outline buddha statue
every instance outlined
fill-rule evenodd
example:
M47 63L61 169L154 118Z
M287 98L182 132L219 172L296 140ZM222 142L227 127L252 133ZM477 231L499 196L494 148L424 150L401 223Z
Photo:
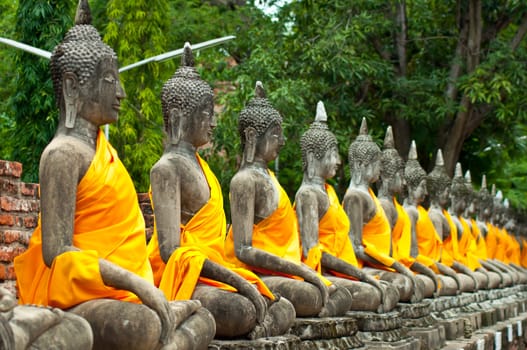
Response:
M379 199L388 217L392 227L392 256L416 273L416 277L421 279L425 286L425 297L432 297L439 294L441 285L441 294L451 295L456 293L456 281L439 274L449 269L439 263L442 243L421 204L426 194L426 174L418 162L415 142L412 142L406 166L394 146L393 135L390 126L386 133L382 158L382 163L380 179ZM395 195L402 190L403 183L407 183L407 196L404 203L404 207L399 204Z
M145 224L132 181L116 152L105 138L99 126L117 121L120 106L125 94L120 82L116 55L110 47L103 43L97 30L90 24L91 18L87 1L80 0L75 25L68 31L63 41L54 49L51 59L51 70L60 116L59 125L55 135L43 152L40 162L40 185L41 211L38 225L31 238L28 249L14 260L21 304L35 304L59 308L80 315L88 321L93 331L93 347L99 349L156 349L160 347L184 349L205 348L213 337L215 325L212 316L198 301L183 301L169 303L161 291L154 286L152 270L148 258L145 237Z
M163 86L161 99L165 128L168 140L164 153L151 170L152 203L155 217L155 230L148 247L155 282L170 300L196 299L213 314L216 324L216 337L223 338L247 337L254 338L283 334L290 328L295 318L294 308L290 302L273 294L255 274L243 268L238 268L224 260L224 244L226 233L226 218L223 207L223 198L220 184L206 162L197 152L198 148L210 142L213 130L216 125L213 109L213 90L199 75L195 68L190 44L185 43L181 66Z
M15 297L11 292L4 288L0 287L0 348L5 350L26 349L47 349L51 348L56 349L92 349L93 338L89 324L79 316L54 308L32 305L18 305Z
M261 82L257 82L254 97L240 113L238 126L243 152L241 167L231 180L230 189L231 211L232 224L228 233L225 246L227 258L239 267L245 267L259 274L265 283L273 293L277 293L291 301L294 306L297 317L323 317L344 315L351 307L351 296L347 289L338 287L334 285L311 268L301 262L300 242L296 216L286 192L280 185L273 172L268 169L268 163L276 158L280 149L285 144L282 128L282 117L267 99Z
M326 124L327 116L323 103L319 101L317 107L316 119L302 136L300 140L304 173L302 183L296 194L294 205L298 221L301 242L303 262L319 272L323 272L325 277L334 284L348 289L352 296L351 310L358 311L374 311L381 312L390 311L396 304L399 298L397 290L391 286L383 284L361 270L358 265L349 235L349 220L341 205L333 187L325 181L334 176L340 163L337 140Z
M349 186L343 199L343 207L350 220L350 236L359 265L365 271L371 274L378 275L381 279L389 282L398 289L400 296L400 301L407 302L418 302L423 299L424 287L421 281L406 267L391 256L391 229L390 224L383 209L370 186L379 179L381 162L381 150L368 134L366 120L363 118L359 134L349 147L349 164L351 171L351 178Z
M451 205L449 211L452 220L457 230L457 250L456 259L472 271L472 275L476 280L476 289L487 289L489 280L485 270L479 261L476 251L476 244L469 225L463 217L464 212L470 198L470 193L467 187L462 173L461 164L457 162L454 176L452 180L451 193Z
M441 149L438 149L436 156L435 165L433 169L427 176L427 188L430 198L430 205L428 214L433 224L435 229L442 241L441 263L456 272L456 275L448 274L452 277L455 278L460 292L470 292L475 290L476 284L476 280L471 270L463 264L460 260L458 249L457 228L448 210L450 202L451 187L452 181L445 168Z
M488 259L486 243L484 235L480 229L481 225L479 225L476 219L476 214L478 211L480 203L479 198L479 194L475 192L472 183L470 170L467 170L465 174L465 181L468 193L467 199L469 203L465 209L464 218L469 228L476 246L475 252L474 253L482 266L486 271L486 274L489 280L488 283L488 288L492 289L496 288L503 283L503 278L500 274L500 270L491 263Z

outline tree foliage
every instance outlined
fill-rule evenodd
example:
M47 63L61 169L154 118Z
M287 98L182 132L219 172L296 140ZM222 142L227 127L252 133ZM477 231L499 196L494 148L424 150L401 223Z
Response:
M387 126L393 125L398 150L405 157L412 139L416 140L422 166L430 170L437 147L443 149L449 170L459 159L465 169L470 169L476 185L485 172L489 183L496 183L517 208L527 208L525 139L527 62L527 2L519 0L500 2L489 0L399 0L388 2L371 0L295 1L285 2L274 17L266 16L252 0L239 7L240 1L171 1L92 0L95 25L118 54L121 66L180 47L187 41L194 43L233 33L238 38L229 44L195 53L198 71L215 88L218 122L213 147L202 150L220 179L227 205L229 181L238 167L241 152L237 126L238 114L253 94L255 82L261 79L271 101L283 115L287 143L273 167L292 199L302 177L299 143L300 136L314 118L316 102L322 99L328 112L330 127L337 135L343 164L335 181L341 195L348 184L347 147L357 133L361 119L366 118L372 135L380 144ZM165 61L123 73L122 78L127 95L118 124L111 129L110 138L133 177L139 191L147 190L150 166L161 156L163 138L159 91L178 66L177 61ZM0 120L18 131L9 151L28 168L37 164L31 153L38 155L54 128L55 117L46 63L41 59L18 54L14 82L17 87L9 107L0 109ZM42 48L51 49L71 24L73 0L59 3L25 0L18 8L16 33L22 33L18 39ZM53 5L53 16L38 17ZM5 63L0 63L0 69L9 73ZM10 21L8 16L1 19L2 26ZM7 84L2 84L0 94L5 93ZM0 0L0 7L13 2ZM263 1L271 5L276 1Z

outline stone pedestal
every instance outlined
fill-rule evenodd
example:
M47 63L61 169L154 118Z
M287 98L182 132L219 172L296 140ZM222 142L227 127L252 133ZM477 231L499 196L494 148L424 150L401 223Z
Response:
M354 349L363 348L364 345L357 335L358 328L356 320L351 317L334 317L330 318L297 318L289 333L300 339L299 349Z
M283 336L279 336L266 338L262 338L255 340L213 340L208 347L209 350L244 350L248 349L261 350L292 350L301 349L300 345L301 341L298 337L291 335L285 335Z
M420 340L420 348L423 350L436 350L441 348L445 342L445 329L437 320L432 317L431 312L431 300L424 300L423 302L414 304L407 304L399 303L396 309L399 313L402 320L402 325L407 328L407 334Z
M415 338L408 334L406 327L404 327L399 312L394 311L389 313L379 314L368 312L349 312L348 314L356 319L359 331L358 336L361 341L365 344L368 349L376 350L380 349L415 350L420 350L420 340Z

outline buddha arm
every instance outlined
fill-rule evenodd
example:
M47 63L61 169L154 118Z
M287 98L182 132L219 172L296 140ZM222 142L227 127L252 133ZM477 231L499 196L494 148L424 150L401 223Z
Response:
M43 155L40 169L41 185L42 251L45 264L50 268L56 256L69 251L79 251L77 247L73 246L73 239L77 186L88 168L87 159L91 161L94 154L87 149L83 152L81 144L81 152L73 151L54 150ZM149 283L138 276L104 259L99 259L99 269L102 280L105 285L124 290L131 291L139 297L143 303L153 309L159 316L162 327L160 341L164 343L168 342L169 337L177 323L175 323L167 301L162 292Z
M366 254L363 244L363 231L364 219L363 208L366 204L363 197L359 195L354 191L349 190L344 197L342 205L350 221L350 227L349 238L352 243L356 257L365 262L382 265L382 264Z
M415 206L405 206L404 209L407 213L410 219L411 225L411 243L410 254L413 258L417 258L418 254L419 254L418 245L417 234L416 230L417 222L419 214Z
M295 199L296 207L296 215L297 217L303 258L307 259L310 250L318 245L319 241L319 219L318 200L316 195L313 190L302 186Z
M411 270L418 273L428 276L433 281L436 293L438 293L440 285L439 287L437 276L435 272L431 269L428 267L417 261L414 261L410 267Z
M474 281L477 290L479 288L477 280L473 273L468 267L457 261L454 261L452 267L457 271L467 275Z
M504 279L503 275L503 271L501 271L498 267L494 266L491 262L486 260L480 259L479 261L483 267L484 267L489 271L490 271L494 272L498 274L500 278L500 283L503 284Z
M201 271L201 276L221 282L225 283L236 288L239 293L249 299L254 305L256 309L256 314L258 322L263 322L267 311L267 304L264 298L255 287L239 275L219 264L218 264L208 259L205 261Z
M455 280L459 290L461 287L461 283L457 274L453 269L441 263L437 262L436 265L440 273L444 275L452 277Z
M172 170L169 164L163 163L167 161L162 158L152 169L150 175L152 194L152 201L155 212L155 221L159 244L160 255L163 261L167 263L173 253L180 245L181 204L181 197L180 178L176 171Z
M324 305L327 303L329 296L328 288L318 276L315 271L303 264L297 264L281 258L273 254L252 246L252 237L255 213L255 185L253 179L247 179L244 174L240 176L235 176L231 182L231 216L235 254L238 259L248 265L264 269L301 277L306 281L315 285L320 291Z

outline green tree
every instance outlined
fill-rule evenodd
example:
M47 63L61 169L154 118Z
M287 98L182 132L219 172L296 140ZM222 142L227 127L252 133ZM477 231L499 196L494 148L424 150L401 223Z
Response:
M16 51L11 67L15 67L13 75L13 82L10 86L10 97L7 104L7 123L14 127L9 138L9 143L11 154L10 159L19 161L24 164L24 181L37 182L39 161L42 150L53 136L58 117L49 69L49 62L45 59L20 51ZM71 1L33 0L20 0L16 12L16 23L13 35L14 39L45 50L52 50L65 34L65 29L71 26L73 15L73 5Z

